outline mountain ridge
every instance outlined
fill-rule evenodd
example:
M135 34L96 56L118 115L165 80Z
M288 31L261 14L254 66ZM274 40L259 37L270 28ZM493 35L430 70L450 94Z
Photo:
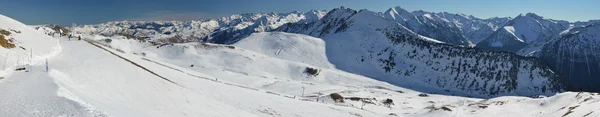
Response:
M551 72L548 66L535 58L527 57L523 58L512 53L483 50L436 42L415 33L403 26L382 17L378 17L377 13L365 10L356 11L342 7L331 11L321 21L308 24L288 24L281 27L277 31L305 34L321 38L326 41L329 60L339 69L384 81L401 86L408 85L401 82L409 82L425 84L429 86L456 92L463 92L478 95L483 97L503 95L536 95L540 94L551 95L555 92L563 91L562 85L558 76ZM521 84L529 81L523 79L529 79L542 84L528 85ZM352 51L353 53L345 53L341 51ZM478 61L477 64L466 61ZM505 61L510 64L503 65ZM480 66L479 61L484 65Z

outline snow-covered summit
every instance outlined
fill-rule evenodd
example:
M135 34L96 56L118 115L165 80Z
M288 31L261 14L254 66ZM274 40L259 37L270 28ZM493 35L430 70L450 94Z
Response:
M384 17L391 19L398 22L405 22L409 20L414 18L415 16L411 13L408 11L404 9L399 6L391 8L384 12Z

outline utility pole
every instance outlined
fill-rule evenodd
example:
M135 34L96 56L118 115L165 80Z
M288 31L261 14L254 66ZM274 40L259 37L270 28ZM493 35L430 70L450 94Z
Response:
M361 99L362 104L361 109L364 110L364 106L366 105L365 101Z
M32 63L32 48L30 48L30 55L29 64L26 66L29 67L27 71L31 71L32 69L31 65Z

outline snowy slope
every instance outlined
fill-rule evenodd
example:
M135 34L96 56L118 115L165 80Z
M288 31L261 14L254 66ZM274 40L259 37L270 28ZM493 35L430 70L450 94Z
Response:
M71 89L82 93L83 97L91 98L83 101L97 102L93 100L99 100L98 104L90 104L97 105L98 110L105 110L109 112L119 112L115 116L126 114L146 114L152 116L293 116L297 115L302 116L347 116L356 113L367 116L377 116L370 113L351 108L338 107L316 103L307 103L302 101L274 95L249 89L221 83L219 82L227 82L218 77L197 73L189 72L195 75L191 75L144 60L132 54L128 55L124 54L120 55L172 81L173 83L164 80L160 78L146 75L151 75L142 70L132 71L122 71L132 67L97 66L101 68L107 68L102 71L113 71L106 69L115 68L121 68L114 71L132 75L130 76L113 76L109 74L99 73L87 78L83 77L95 72L90 72L68 73L74 75L69 79L60 80L68 83L68 86L79 86ZM101 87L113 87L102 91L104 93L98 94L90 91ZM211 79L218 78L220 79L214 81L202 79L194 76L206 77ZM72 81L85 81L87 80L92 81L87 84L76 83ZM106 94L122 94L116 98L112 95L103 95ZM111 79L94 78L95 77L115 77ZM119 65L129 65L125 61L121 61ZM140 94L150 96L139 99ZM100 58L103 59L119 59L113 56L110 58ZM130 102L132 103L116 104L119 102ZM93 81L99 82L103 81L108 83L94 83ZM127 109L132 111L123 111L120 109ZM104 107L100 105L106 105L109 107ZM336 109L341 111L331 111ZM119 53L117 50L112 52Z
M251 35L243 40L232 45L256 52L273 57L282 59L287 60L309 64L316 67L325 68L333 68L326 56L325 44L323 40L316 38L304 35L283 33L277 32L268 33L255 33Z
M592 91L596 92L600 91L600 87L598 87L600 80L598 77L600 70L600 55L597 51L600 47L600 25L596 24L578 28L574 28L561 33L561 35L553 39L543 46L540 53L540 57L546 61L558 71L564 77L568 77L568 85L571 90L580 91Z
M2 70L11 69L15 66L18 65L34 64L41 63L45 59L55 55L61 51L61 48L57 40L51 37L33 29L15 20L5 16L0 15L0 30L1 32L0 37L2 38L0 41L2 47L0 47L0 57L2 61L4 61Z
M400 25L396 24L392 21L378 17L376 13L365 10L355 11L351 9L339 8L331 11L319 22L308 24L290 24L279 29L281 31L305 34L325 39L328 60L339 69L384 81L403 87L422 87L412 89L422 91L446 94L450 92L485 97L504 95L550 95L563 90L559 77L551 71L550 67L533 58L525 58L509 53L482 50L455 46L433 42L429 39L416 34Z
M13 89L14 85L7 85L1 83L16 83L23 80L34 78L49 79L36 81L47 85L37 85L37 87L43 89L53 85L59 89L47 93L25 92L1 92L12 99L20 95L25 99L61 96L70 100L59 100L45 99L53 102L35 102L24 107L11 107L17 105L24 105L22 101L0 101L2 105L9 107L11 111L4 110L0 112L8 116L139 116L155 116L159 117L170 116L292 116L383 116L383 114L370 112L354 108L299 100L302 98L286 97L281 94L273 95L267 91L244 87L213 76L187 70L185 74L180 70L154 63L140 58L132 54L118 54L121 52L110 50L114 55L83 41L69 41L65 38L61 38L61 44L65 50L55 57L49 59L50 72L44 72L44 65L36 65L34 70L30 72L17 72L4 77L3 81L12 80L11 82L1 82L0 85ZM75 101L75 109L66 108L62 109L49 108L42 106L56 103L71 102ZM123 56L125 60L115 55ZM31 82L31 79L24 82Z

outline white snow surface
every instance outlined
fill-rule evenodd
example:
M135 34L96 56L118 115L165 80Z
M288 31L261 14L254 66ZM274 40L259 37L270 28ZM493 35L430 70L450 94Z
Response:
M234 44L236 46L276 58L298 62L309 64L313 66L324 68L333 68L333 65L329 63L329 61L325 55L325 42L321 39L299 34L293 34L277 32L271 33L255 33L251 35L243 40Z
M154 117L241 116L245 117L266 116L343 117L352 116L375 117L396 115L413 117L430 116L460 116L469 117L492 116L528 116L547 117L574 116L600 116L600 95L596 93L584 93L567 92L548 97L536 98L509 96L484 99L432 94L427 97L418 97L419 94L426 93L395 86L366 77L338 70L322 58L312 58L297 54L303 54L315 56L340 55L344 53L324 53L321 48L328 48L332 45L343 46L326 42L350 42L342 40L319 41L319 39L301 35L282 33L258 33L234 46L196 43L186 43L157 46L137 41L127 40L122 37L106 37L95 35L81 35L86 39L105 44L97 47L83 41L68 41L64 37L53 38L45 35L15 21L0 17L0 26L17 30L23 30L21 34L13 37L24 46L36 45L33 56L48 57L49 71L45 71L45 64L33 64L29 72L6 70L1 71L0 88L0 116L110 116L125 117L134 116ZM345 97L373 98L377 100L353 101L346 99L344 103L336 103L327 95L337 92ZM308 67L321 69L319 75L311 76L302 72ZM293 45L284 48L270 47L261 47L255 44L284 45L289 44ZM387 107L381 102L385 99L393 99L394 104ZM344 33L356 38L361 34ZM277 54L273 54L273 50L283 49ZM103 39L111 39L111 43L106 43ZM331 36L344 37L340 34ZM35 50L43 51L36 54ZM36 40L40 38L49 40Z
M11 34L4 37L6 39L14 39L13 44L17 47L13 48L8 48L0 47L0 60L4 61L3 66L3 70L7 69L11 69L16 66L22 66L28 64L37 64L42 62L47 58L51 57L57 54L62 50L58 43L58 40L33 29L28 26L6 16L0 15L0 29L2 29L10 32Z
M515 30L514 26L504 26L504 30L505 30L513 36L515 37L520 37L515 34ZM516 41L524 42L523 39L517 38L516 39L518 40Z

